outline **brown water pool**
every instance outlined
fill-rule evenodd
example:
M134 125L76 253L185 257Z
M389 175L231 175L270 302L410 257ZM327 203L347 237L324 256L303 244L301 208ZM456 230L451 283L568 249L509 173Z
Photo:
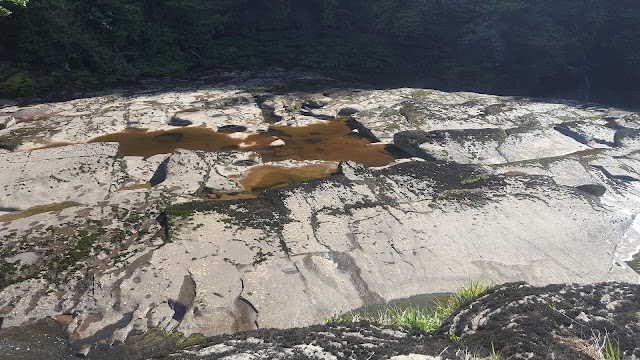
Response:
M262 155L263 161L302 160L344 161L351 160L370 166L385 166L394 160L393 149L381 144L373 144L368 140L353 133L346 120L341 119L301 127L281 126L271 126L266 132L246 134L245 139L233 134L218 132L208 128L196 127L181 128L163 131L151 131L132 129L95 138L90 142L116 142L120 143L119 154L127 156L150 156L169 153L178 148L215 152L222 151L255 151ZM276 139L285 140L285 145L278 147L268 146Z
M245 178L240 181L240 182L246 190L256 192L269 188L284 186L305 181L327 177L337 170L336 166L332 164L319 164L315 165L309 165L298 168L287 168L275 166L264 166L256 167L250 170Z

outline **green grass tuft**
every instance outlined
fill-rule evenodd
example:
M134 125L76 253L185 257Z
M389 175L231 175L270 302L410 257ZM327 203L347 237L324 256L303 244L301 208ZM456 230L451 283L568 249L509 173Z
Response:
M442 322L443 319L441 315L437 310L432 312L425 311L417 308L410 308L402 310L397 308L390 308L380 313L379 322L383 324L395 325L407 330L422 332L431 332L438 328Z
M500 352L496 352L493 342L491 345L491 350L492 350L489 357L489 360L501 360L501 354Z
M434 332L442 323L446 319L454 313L463 305L469 301L475 299L494 286L471 280L468 286L458 289L449 299L446 303L442 303L437 305L435 310L431 311L415 308L410 308L402 309L395 307L390 307L380 311L377 318L369 318L365 317L364 319L384 325L394 325L410 331L423 332ZM341 316L337 315L327 320L327 324L336 324L353 322L362 319L348 315Z
M625 359L620 348L620 345L618 341L614 341L610 339L608 335L605 336L604 352L604 356L606 360L620 360Z

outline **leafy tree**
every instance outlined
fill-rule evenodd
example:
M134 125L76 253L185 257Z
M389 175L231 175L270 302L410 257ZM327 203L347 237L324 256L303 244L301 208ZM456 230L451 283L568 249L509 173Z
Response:
M59 88L58 84L98 84L102 81L134 80L142 76L160 77L181 75L191 69L207 68L258 69L266 67L327 69L366 73L374 72L428 79L421 86L512 94L564 97L640 104L640 1L636 0L291 0L39 0L35 1L21 0L0 0L0 83L52 89ZM23 81L33 78L37 83Z
M24 7L26 6L29 1L30 0L0 0L0 16L7 16L11 14L11 11L2 5L2 3L10 3Z

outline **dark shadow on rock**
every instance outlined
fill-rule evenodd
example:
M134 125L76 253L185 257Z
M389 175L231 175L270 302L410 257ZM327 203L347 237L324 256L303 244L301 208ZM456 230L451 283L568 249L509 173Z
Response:
M616 131L614 138L614 143L616 147L623 147L629 142L640 143L640 129L625 128L621 128Z
M167 175L168 169L168 164L170 157L171 156L167 156L160 164L154 173L149 181L152 187L160 184L166 180L168 173Z
M602 185L598 184L584 184L586 185L582 185L575 187L578 189L584 192L594 196L599 197L603 196L606 192L606 187Z
M337 115L343 117L351 116L359 112L360 111L354 108L346 107L341 109L340 109Z
M162 227L163 231L164 240L165 242L169 241L170 232L168 218L166 211L162 211L155 219L158 224Z
M159 143L179 143L184 138L184 134L177 132L171 132L169 133L163 133L154 137L154 140Z
M617 181L630 182L640 181L640 179L633 177L625 175L615 175L609 172L604 166L598 165L590 165L590 166L599 170L605 175L608 179Z
M571 129L570 128L569 126L562 124L563 125L558 125L554 127L554 129L563 135L567 136L580 143L585 145L589 142L587 138L575 131Z

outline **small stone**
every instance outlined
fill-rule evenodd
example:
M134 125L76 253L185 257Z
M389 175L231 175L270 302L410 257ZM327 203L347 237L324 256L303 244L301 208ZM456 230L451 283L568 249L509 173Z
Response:
M170 125L180 127L184 127L189 126L193 124L193 122L189 120L179 118L178 116L174 116L170 119L169 124Z
M218 132L227 133L245 132L247 129L247 127L239 125L225 125L218 128Z
M359 110L351 107L347 107L340 109L338 113L338 116L351 116L359 112Z
M269 144L270 147L281 147L286 145L285 141L281 139L278 139Z
M258 164L259 163L254 160L249 159L245 159L243 160L239 160L233 163L234 166L253 166Z
M83 358L87 356L91 349L91 345L83 345L76 355L78 357L83 357Z
M300 272L295 264L292 265L281 269L284 273L289 274L294 274Z

